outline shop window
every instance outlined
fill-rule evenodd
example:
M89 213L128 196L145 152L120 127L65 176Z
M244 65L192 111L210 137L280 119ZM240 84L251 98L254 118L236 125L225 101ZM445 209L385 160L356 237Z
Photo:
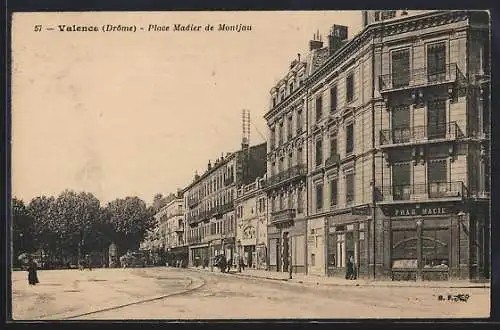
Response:
M393 230L392 235L393 246L392 257L392 261L393 268L416 268L418 263L417 248L418 241L415 230Z
M450 235L448 230L446 229L437 230L433 229L424 229L422 237L422 263L424 266L424 268L443 268L447 269L449 264L449 243Z
M446 76L446 47L444 42L435 44L431 44L427 46L427 73L429 82L441 81L445 80Z

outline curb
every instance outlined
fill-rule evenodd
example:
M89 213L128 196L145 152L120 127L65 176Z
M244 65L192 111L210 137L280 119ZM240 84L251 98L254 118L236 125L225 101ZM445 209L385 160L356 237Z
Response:
M358 283L354 282L353 284L331 283L324 283L316 282L316 285L330 286L353 287L376 287L399 288L421 288L444 289L490 289L490 284L486 284L482 285L481 284L467 285L454 285L444 286L428 285L430 286L422 285L410 285L412 284L396 285L383 282L385 281L381 281L376 283ZM276 278L268 276L261 276L248 274L238 273L225 273L205 271L194 268L189 268L189 269L197 272L201 272L214 273L249 278L270 280L297 284L301 284L308 285L306 284L314 285L314 282L305 281L285 278Z

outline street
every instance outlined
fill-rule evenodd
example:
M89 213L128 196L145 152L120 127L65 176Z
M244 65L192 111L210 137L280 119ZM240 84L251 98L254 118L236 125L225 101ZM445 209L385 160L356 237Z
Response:
M236 275L176 268L157 267L153 268L74 270L43 270L38 272L40 284L29 288L26 272L18 271L12 273L12 316L14 320L22 320L149 319L253 319L310 318L314 319L329 318L446 318L461 317L476 318L489 316L490 288L471 288L463 289L414 287L340 286L316 285L242 277ZM437 296L464 293L470 296L467 302L439 301Z

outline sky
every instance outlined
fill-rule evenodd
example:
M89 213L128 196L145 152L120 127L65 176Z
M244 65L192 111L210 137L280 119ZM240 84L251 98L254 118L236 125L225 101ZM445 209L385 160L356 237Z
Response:
M290 63L300 53L303 59L307 54L309 41L318 30L326 43L328 31L333 24L348 25L350 39L361 30L361 13L357 11L328 11L286 12L239 12L73 13L15 13L13 21L12 52L12 195L29 202L33 197L44 195L56 196L65 189L91 192L104 204L117 198L137 196L150 203L156 193L167 194L183 188L192 182L195 172L204 173L208 162L240 147L242 130L241 109L249 109L251 116L251 145L262 143L267 135L267 127L263 116L269 109L269 91L287 72ZM215 25L216 30L219 23L251 25L251 31L241 32L167 31L147 32L150 24L169 26L176 24ZM57 24L95 26L110 24L136 27L136 32L59 32ZM42 25L42 31L34 32L36 25ZM45 27L55 27L51 32Z

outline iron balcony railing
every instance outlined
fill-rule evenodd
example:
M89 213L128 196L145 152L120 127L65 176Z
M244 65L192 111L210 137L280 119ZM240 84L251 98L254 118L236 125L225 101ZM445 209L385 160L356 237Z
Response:
M456 63L450 63L439 69L431 69L427 67L423 67L411 70L404 70L383 75L379 77L380 92L387 92L392 90L409 88L422 87L426 85L430 85L442 83L453 82L457 80L461 74Z
M376 192L376 199L379 201L398 201L411 200L432 199L449 198L458 197L463 198L468 196L468 192L466 187L462 181L456 181L454 182L431 182L424 184L414 184L398 185L377 187Z
M305 176L307 174L307 170L306 166L301 164L302 165L297 165L290 168L272 176L268 178L265 184L266 187L270 187L286 181L292 180L301 177Z
M224 204L216 207L212 209L213 213L213 215L217 215L229 212L230 211L234 208L234 204L233 202L229 202L229 203Z
M402 127L390 129L385 129L380 131L380 145L384 145L408 143L441 139L454 140L464 136L456 122L452 122L442 123L431 125L426 125L407 127Z
M289 209L285 209L271 213L271 224L274 224L287 221L290 221L294 219L296 215L296 210L293 208L287 208Z

